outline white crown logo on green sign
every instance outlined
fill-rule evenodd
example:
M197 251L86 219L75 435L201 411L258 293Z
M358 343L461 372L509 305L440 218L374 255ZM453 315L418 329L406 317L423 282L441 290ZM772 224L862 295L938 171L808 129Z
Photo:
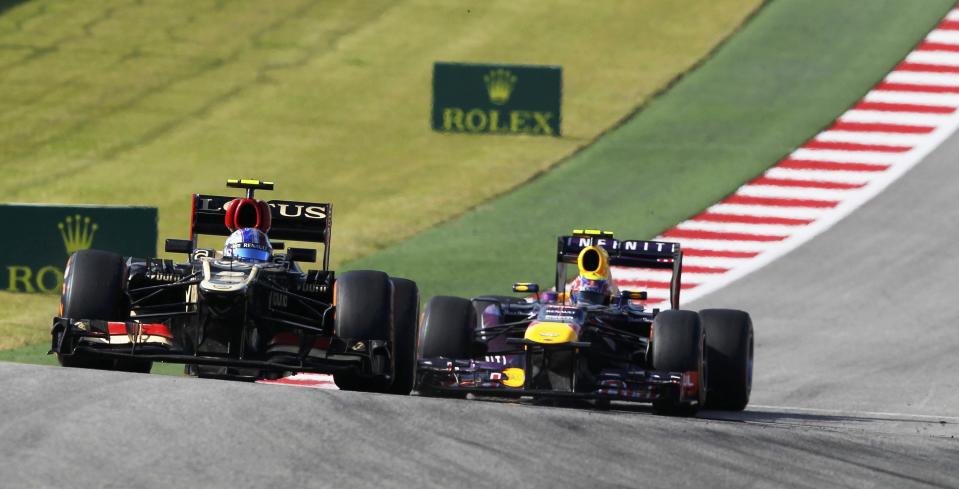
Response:
M72 216L67 216L64 222L57 223L64 244L67 255L71 255L77 251L87 249L91 247L98 226L95 222L91 222L91 217L78 215Z

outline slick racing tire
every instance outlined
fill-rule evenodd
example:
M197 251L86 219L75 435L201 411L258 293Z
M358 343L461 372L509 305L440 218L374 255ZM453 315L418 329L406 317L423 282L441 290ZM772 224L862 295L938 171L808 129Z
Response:
M389 341L392 327L392 306L393 286L388 275L381 271L360 270L343 273L335 282L335 293L336 309L334 327L336 336L349 341L366 343L372 340ZM370 391L385 391L390 384L382 379L360 377L353 372L342 372L334 375L334 381L339 388L345 390Z
M426 358L445 357L451 359L462 359L469 358L470 346L474 323L475 312L471 301L463 298L447 296L435 296L426 304L418 334L417 358ZM459 393L446 393L434 392L421 386L419 390L422 395L465 398L465 394Z
M427 303L419 333L418 358L444 357L452 359L461 359L468 358L473 322L473 307L471 301L463 298L447 296L435 296Z
M408 395L412 391L415 380L416 356L417 325L419 318L419 292L416 283L410 280L401 278L391 278L393 289L393 327L391 333L391 350L393 366L393 380L387 392L402 395Z
M655 370L675 372L703 372L704 346L705 339L702 324L699 316L696 312L680 310L665 310L656 315L653 323L652 354L652 365ZM679 402L678 393L676 397L659 399L653 403L654 411L660 414L690 416L696 413L704 400L704 387L700 378L700 386L699 403L685 404Z
M64 291L61 297L62 317L74 319L91 319L111 321L126 321L129 317L129 306L124 291L127 271L124 258L114 253L98 250L82 250L73 254L68 260L65 273ZM72 355L56 354L60 365L67 367L119 370L146 373L152 368L152 362L139 360L114 360L90 357L79 352Z
M709 390L705 408L712 409L734 411L743 411L750 399L753 365L753 326L749 314L743 311L723 309L707 309L699 312L706 336L706 350L708 366L707 386Z

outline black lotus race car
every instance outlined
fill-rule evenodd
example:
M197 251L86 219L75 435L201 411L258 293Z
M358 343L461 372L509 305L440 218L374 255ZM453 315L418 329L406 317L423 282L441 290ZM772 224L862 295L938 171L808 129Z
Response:
M598 406L607 408L611 400L651 402L655 411L666 414L692 415L704 406L716 409L743 410L749 401L752 380L753 330L749 314L739 310L710 309L697 312L678 309L683 255L678 243L615 240L610 232L574 231L573 235L558 237L555 291L565 291L569 282L566 264L577 264L581 273L594 272L608 265L671 270L669 310L648 309L640 303L647 298L645 291L622 291L599 304L569 303L564 293L540 292L537 284L515 283L512 291L537 294L531 299L488 295L472 299L444 296L433 297L426 306L419 331L417 389L423 395L464 397L468 393L487 396L530 396L544 398L578 398L595 400Z
M197 376L249 380L278 377L293 372L331 373L339 388L408 394L414 383L416 325L419 313L418 289L414 282L377 271L350 271L337 276L328 268L332 204L275 200L266 202L252 198L255 190L273 190L273 183L253 180L228 180L229 187L246 189L246 198L193 194L190 240L166 239L166 251L188 254L185 264L157 258L126 258L105 251L87 250L74 253L67 262L60 312L53 322L51 351L63 366L148 372L155 361L186 364L186 372ZM274 240L286 239L324 244L321 270L302 270L299 263L316 261L317 249L291 248L259 264L223 257L213 249L198 248L198 234L227 236L236 228L259 228ZM273 250L283 249L283 244L273 240Z

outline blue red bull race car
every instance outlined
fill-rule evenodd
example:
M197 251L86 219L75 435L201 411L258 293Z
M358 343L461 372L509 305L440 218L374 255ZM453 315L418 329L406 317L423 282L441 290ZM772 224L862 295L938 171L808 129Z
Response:
M606 408L611 401L649 402L659 414L693 415L701 408L741 410L747 406L751 392L753 355L753 326L748 313L732 309L680 310L679 301L683 254L678 243L614 239L610 232L578 230L557 240L555 291L540 292L537 283L514 283L513 290L533 297L483 296L470 299L447 296L435 296L427 303L418 333L418 366L416 386L421 395L463 397L467 395L589 399ZM576 296L567 292L570 281L566 268L576 263L580 278L600 275L611 266L644 268L671 271L669 310L649 309L643 305L645 291L611 289L605 296L576 301Z

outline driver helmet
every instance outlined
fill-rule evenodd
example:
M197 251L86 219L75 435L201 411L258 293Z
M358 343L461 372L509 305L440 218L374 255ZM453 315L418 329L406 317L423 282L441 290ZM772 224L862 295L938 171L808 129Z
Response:
M272 249L267 235L258 229L254 228L243 228L235 231L230 235L226 242L223 252L223 257L230 257L236 260L247 262L257 263L268 262L272 256Z
M580 273L573 282L569 296L570 302L574 304L601 305L609 304L611 295L617 293L616 288L611 279L608 253L604 248L597 246L591 246L582 250L577 260Z

